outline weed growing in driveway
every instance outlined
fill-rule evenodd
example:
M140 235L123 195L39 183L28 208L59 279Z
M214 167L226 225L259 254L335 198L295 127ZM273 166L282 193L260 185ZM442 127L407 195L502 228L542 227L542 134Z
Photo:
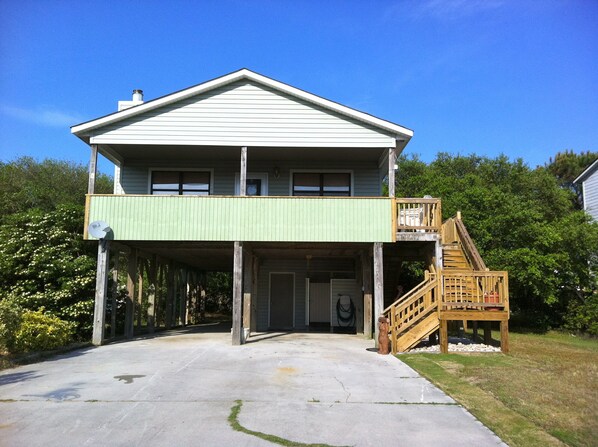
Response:
M246 428L241 425L238 420L238 416L241 410L243 404L242 400L236 400L235 405L231 408L231 412L228 418L229 423L234 430L257 437L261 439L287 447L335 447L328 444L323 444L319 443L315 444L307 444L293 441L273 435L255 431Z

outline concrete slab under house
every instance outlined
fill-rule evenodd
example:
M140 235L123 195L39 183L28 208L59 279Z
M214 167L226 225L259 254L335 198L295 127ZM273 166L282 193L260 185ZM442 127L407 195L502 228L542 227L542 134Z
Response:
M439 334L441 347L446 352L448 321L482 321L488 337L490 321L500 322L502 350L508 350L508 273L488 271L459 216L442 221L440 198L395 198L395 162L414 134L410 129L320 97L246 69L241 70L150 101L144 101L142 91L135 89L132 101L119 101L117 112L72 127L72 133L90 146L91 153L84 233L87 240L98 240L98 263L93 341L97 346L114 338L118 306L116 281L109 287L108 277L118 278L118 271L127 271L124 336L200 322L207 272L223 271L233 273L232 344L242 344L256 332L318 330L359 333L378 341L378 317L389 318L392 352L407 351L425 338ZM115 165L114 194L93 194L98 153ZM401 285L400 270L409 262L418 262L423 272L420 284ZM388 195L382 196L383 183L388 184Z

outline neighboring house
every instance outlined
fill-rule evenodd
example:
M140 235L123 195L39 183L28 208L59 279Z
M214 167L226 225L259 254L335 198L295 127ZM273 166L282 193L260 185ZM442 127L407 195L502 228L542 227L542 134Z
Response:
M503 349L507 350L508 289L506 272L488 272L459 218L442 223L440 199L428 198L408 199L394 198L395 160L414 134L410 129L333 102L243 68L238 71L145 103L141 91L134 91L133 101L120 101L118 112L74 126L71 131L91 147L90 178L86 207L85 239L100 239L93 342L98 345L115 335L117 305L114 291L107 290L111 254L126 253L128 278L124 335L130 336L142 326L167 328L198 322L206 271L233 272L233 344L242 344L249 333L276 330L349 330L378 338L377 317L385 313L391 320L393 350L405 350L441 328L441 344L445 349L447 320L501 321ZM397 298L397 273L403 261L424 261L427 269L421 285ZM115 164L114 195L93 195L98 152ZM383 180L388 179L389 196L381 197ZM112 270L119 270L118 262L112 262Z
M575 184L581 184L582 188L582 197L583 207L586 212L591 215L594 220L598 221L598 158L580 174L574 181Z

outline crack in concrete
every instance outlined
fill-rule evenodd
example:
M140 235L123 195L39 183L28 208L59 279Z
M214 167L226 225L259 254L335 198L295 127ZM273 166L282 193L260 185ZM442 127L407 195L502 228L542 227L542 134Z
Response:
M348 401L351 395L351 393L346 390L345 386L341 380L339 380L335 375L334 378L341 386L347 395L345 402L346 403L348 403Z

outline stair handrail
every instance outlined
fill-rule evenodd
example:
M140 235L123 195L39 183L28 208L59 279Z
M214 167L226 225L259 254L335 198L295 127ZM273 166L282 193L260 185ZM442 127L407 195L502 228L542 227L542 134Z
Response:
M466 228L459 216L454 219L456 232L465 254L470 261L474 270L481 271L487 271L488 269Z
M421 289L427 286L430 282L430 277L436 275L425 271L426 276L425 279L394 302L383 310L382 314L386 317L391 308L396 307L412 299L413 296L418 294Z
M424 318L437 310L440 299L439 295L440 285L440 275L426 272L426 279L419 284L406 295L384 310L384 315L390 319L390 336L393 349L395 353L399 339L399 335ZM401 315L407 310L408 315Z

